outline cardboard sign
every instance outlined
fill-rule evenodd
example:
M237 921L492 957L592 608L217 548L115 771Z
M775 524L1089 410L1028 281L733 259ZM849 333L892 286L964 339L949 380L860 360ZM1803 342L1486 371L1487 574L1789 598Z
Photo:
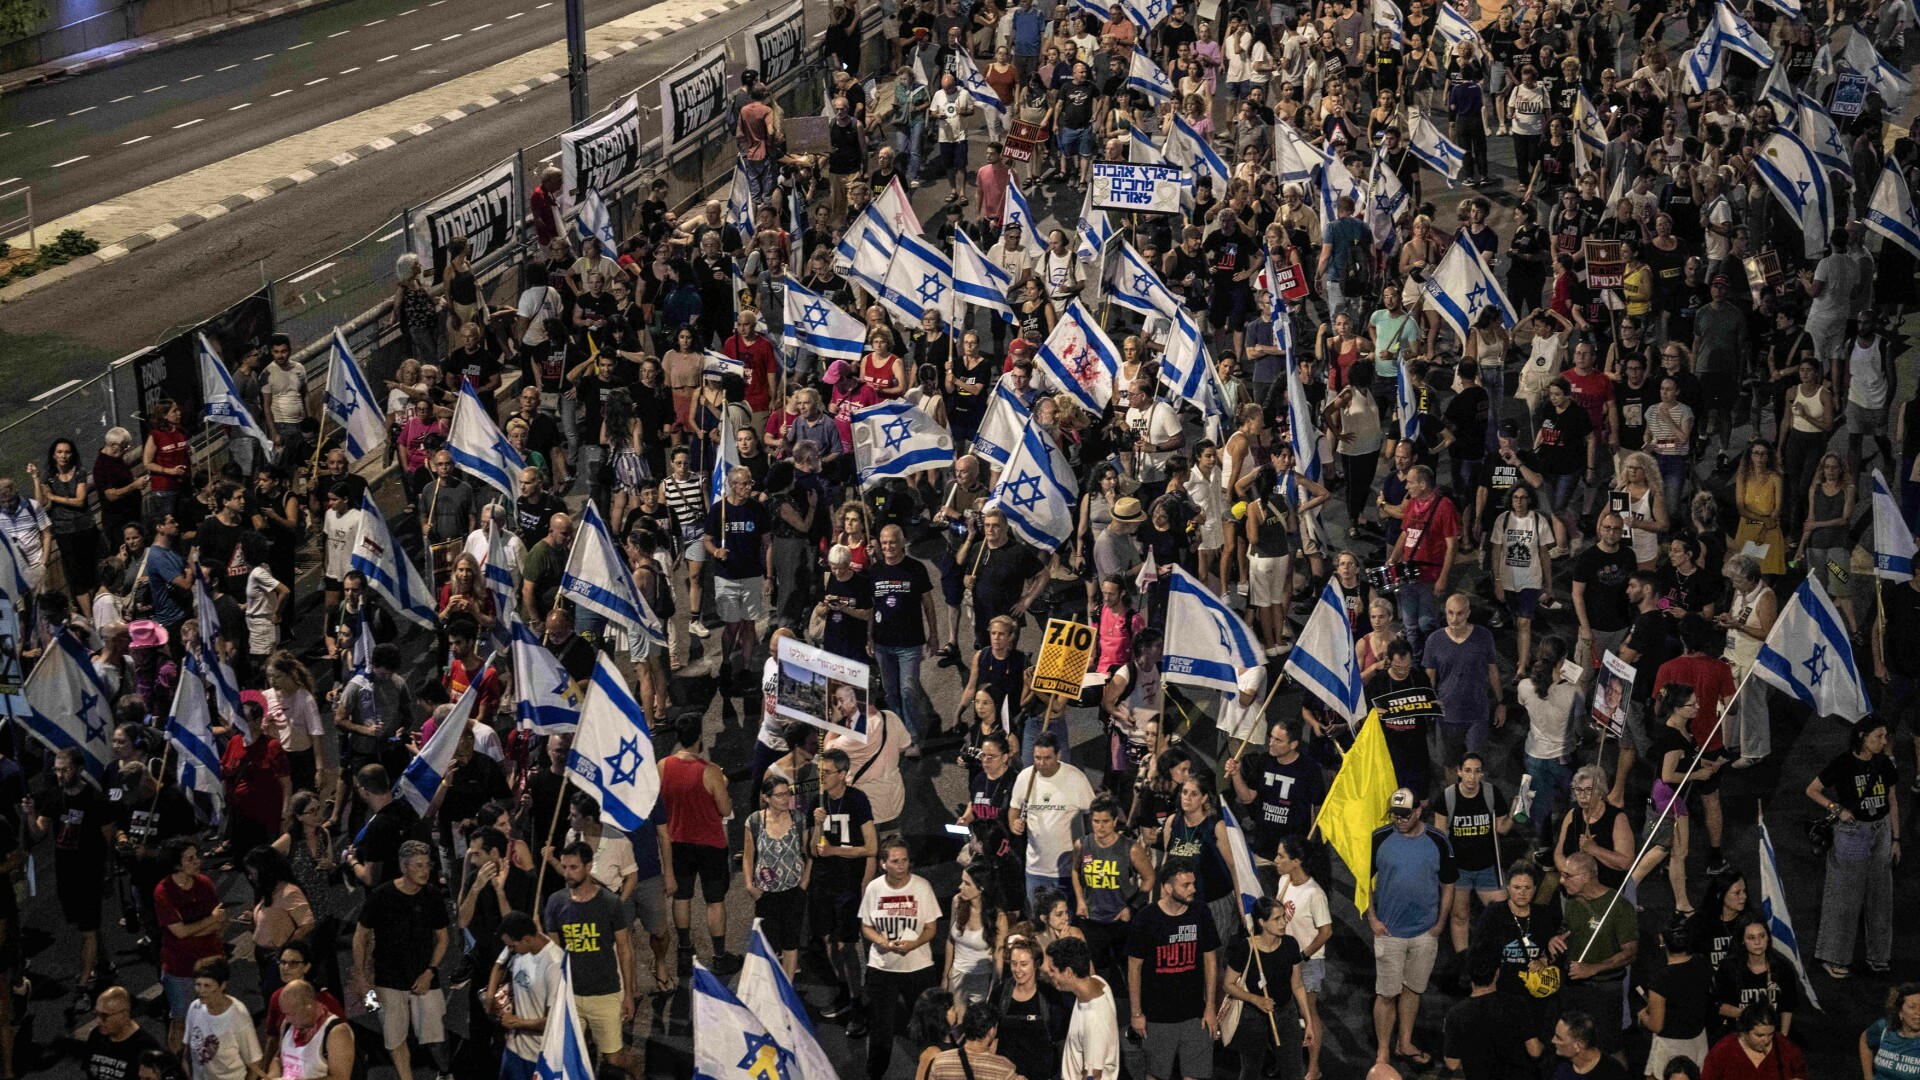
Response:
M1281 296L1289 301L1297 300L1309 293L1309 284L1302 268L1292 263L1277 264L1272 276Z
M1588 286L1595 289L1619 288L1623 285L1626 260L1624 242L1618 241L1589 239L1584 241L1584 254L1586 265Z
M1110 162L1097 162L1091 168L1091 200L1093 208L1133 213L1180 213L1183 170L1172 166Z
M1834 117L1857 117L1863 111L1865 99L1870 86L1869 80L1863 75L1850 71L1841 71L1831 94L1828 111Z
M1031 161L1037 151L1045 142L1048 136L1045 128L1040 125L1020 120L1012 120L1010 124L1004 148L1005 156L1010 160L1024 162Z
M1058 696L1078 698L1082 690L1084 676L1088 669L1094 645L1095 635L1091 625L1061 619L1052 619L1047 624L1040 653L1036 662L1032 685L1034 692Z

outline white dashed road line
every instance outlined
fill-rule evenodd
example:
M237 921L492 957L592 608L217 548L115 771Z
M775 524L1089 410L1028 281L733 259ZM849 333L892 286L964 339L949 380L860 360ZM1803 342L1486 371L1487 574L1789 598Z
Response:
M382 63L387 62L398 57L400 54L390 54L390 55L380 58L375 63Z
M413 47L410 51L418 51L432 47L433 43L429 42L424 44Z
M230 64L220 68L215 69L215 73L221 73L238 67L239 66L236 62L235 64Z
M27 129L32 129L52 123L58 118L50 118L27 126Z
M95 110L99 106L87 106L87 107L77 110L67 113L68 117L81 115L81 114Z
M30 402L39 402L77 384L80 381L76 378L68 381L31 398Z
M288 284L296 284L315 276L335 265L337 260L329 261L288 280Z
M271 98L277 98L294 92L293 88L283 90L270 95Z
M110 104L123 102L131 99L135 95L123 95L123 96L113 99L109 102Z
M169 84L162 84L142 91L143 94L149 94L165 88Z
M413 8L399 13L396 17L401 17L412 14L418 11L418 8Z
M87 160L91 155L81 155L55 164L50 167L55 168L60 168L83 160Z
M181 79L180 82L184 84L204 77L204 74L198 74Z
M344 70L338 73L343 76L361 70L361 66L356 66Z
M322 77L309 81L303 85L311 87L330 80L329 77Z
M376 238L376 242L384 242L400 235L405 229L397 229Z
M276 54L270 51L269 53L260 55L251 59L254 61L260 61L271 57Z
M523 16L526 13L524 11L514 13L506 17L508 20L515 19Z
M470 28L469 33L476 32L491 27L493 23L489 22Z
M125 146L130 146L151 139L152 135L143 135L138 137L125 141L120 145Z
M251 106L252 102L247 102L230 108L228 112L238 111Z
M448 35L439 40L443 42L451 41L463 36L461 33L453 33L455 34Z
M338 38L336 37L343 36L351 32L350 30L344 30L328 35L329 39Z
M204 121L204 118L198 118L179 124L173 125L173 130L179 130L196 125Z
M290 47L285 51L293 51L310 45L314 42L308 41Z
M387 20L383 18L384 19L377 19L364 24L365 27L372 27L383 23Z

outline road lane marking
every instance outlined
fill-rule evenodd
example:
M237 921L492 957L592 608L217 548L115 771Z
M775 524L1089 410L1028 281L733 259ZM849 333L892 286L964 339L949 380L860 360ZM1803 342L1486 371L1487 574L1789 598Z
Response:
M109 102L110 104L123 102L131 99L135 95L123 95L123 96L113 99Z
M293 51L310 45L314 42L308 41L290 47L285 51Z
M509 20L518 18L523 16L526 13L523 11L514 13L506 17Z
M412 14L418 11L418 8L413 8L399 13L399 14L394 17L401 17Z
M419 51L431 47L433 43L429 42L424 44L413 47L410 51Z
M489 22L470 28L469 33L476 32L490 27L495 24Z
M182 84L196 80L204 77L204 74L197 74L192 76L184 78L180 80Z
M454 40L464 35L460 33L453 33L455 34L448 35L439 40L443 42Z
M342 36L351 32L350 30L344 30L328 35L329 40L337 37Z
M83 160L87 160L91 155L81 155L55 164L50 167L55 168L60 168Z
M344 70L338 73L343 76L361 70L361 66L356 66Z
M560 156L560 152L556 152L540 160L542 164L553 161Z
M296 284L315 276L335 265L337 260L329 261L288 280L288 284Z
M251 106L252 102L247 102L230 108L228 111L237 111Z
M260 55L252 58L252 61L260 61L271 57L276 54L270 51L269 53Z
M294 92L294 88L291 88L286 90L280 91L270 95L271 98L276 98Z
M215 69L215 73L221 73L238 67L239 66L236 62L235 64L230 64L220 68Z
M169 84L162 84L142 91L143 94L149 94L165 88Z
M121 144L123 146L133 145L150 139L152 135L144 135L126 141Z
M390 55L380 58L375 63L382 63L387 62L398 57L399 54L390 54Z
M394 230L376 238L376 242L384 242L400 235L404 230L404 228Z
M30 402L38 402L46 399L77 384L80 381L76 378L68 381L31 398Z
M55 118L49 118L49 119L28 125L28 129L31 129L55 122Z
M381 18L383 19L377 19L364 24L365 27L372 27L384 23L387 19Z
M314 80L309 81L304 84L306 86L314 86L329 80L330 77L321 77Z
M14 177L0 182L0 187L16 182L22 179L21 177ZM14 193L9 192L4 196L0 196L2 198L9 196ZM382 237L383 240L389 237ZM389 236L398 234L390 234Z
M196 125L204 121L204 118L198 118L179 124L172 126L175 131Z
M67 113L69 117L81 115L81 114L95 110L98 106L87 106L87 107Z

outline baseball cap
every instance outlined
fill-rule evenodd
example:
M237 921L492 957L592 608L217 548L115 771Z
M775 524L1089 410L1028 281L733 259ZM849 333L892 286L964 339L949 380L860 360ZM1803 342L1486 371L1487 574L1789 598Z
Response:
M1392 794L1389 804L1389 811L1396 816L1402 816L1416 812L1417 808L1417 799L1415 795L1410 789L1403 787L1398 789Z

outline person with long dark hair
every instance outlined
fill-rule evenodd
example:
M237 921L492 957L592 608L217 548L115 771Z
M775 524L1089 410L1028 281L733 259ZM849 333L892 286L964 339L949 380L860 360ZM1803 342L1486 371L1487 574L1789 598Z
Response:
M315 915L287 857L271 846L261 846L247 853L244 859L245 872L255 891L251 919L262 994L270 995L285 983L278 964L280 946L309 938L316 925Z
M1240 1053L1240 1080L1253 1080L1261 1076L1298 1079L1305 1075L1300 1050L1318 1043L1319 1031L1304 987L1299 944L1287 931L1289 908L1269 896L1257 899L1253 913L1254 932L1228 946L1225 971L1225 994L1242 1003L1240 1020L1229 1045Z
M1851 728L1849 749L1834 758L1807 787L1807 796L1834 818L1834 841L1826 860L1826 878L1815 954L1832 978L1846 979L1854 951L1855 933L1864 914L1866 934L1866 964L1875 974L1888 970L1892 944L1892 868L1900 862L1902 821L1896 771L1888 753L1889 733L1886 719L1868 716Z
M945 987L963 1007L989 998L1010 921L1007 913L998 906L992 864L984 862L962 870L948 920L945 953Z

